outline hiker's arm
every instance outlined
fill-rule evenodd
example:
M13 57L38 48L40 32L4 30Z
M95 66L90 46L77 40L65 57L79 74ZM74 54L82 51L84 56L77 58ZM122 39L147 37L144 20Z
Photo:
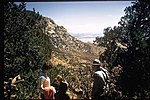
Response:
M39 80L38 88L41 90L44 88L43 83L45 79L42 77L40 77Z
M94 73L94 79L92 91L92 97L94 97L95 96L97 92L100 87L99 88L100 84L100 80L101 80L98 74L96 73Z

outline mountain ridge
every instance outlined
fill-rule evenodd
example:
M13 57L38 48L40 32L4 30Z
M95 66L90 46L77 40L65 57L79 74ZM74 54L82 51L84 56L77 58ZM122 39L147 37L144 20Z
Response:
M91 63L94 58L98 58L99 56L99 51L103 50L101 49L103 48L98 47L91 43L85 43L80 40L79 40L73 36L68 33L66 28L62 26L57 25L52 19L47 17L43 17L43 20L45 24L45 34L48 35L53 46L52 51L52 59L51 59L53 63L57 65L57 64L61 64L68 67L76 64L87 63Z

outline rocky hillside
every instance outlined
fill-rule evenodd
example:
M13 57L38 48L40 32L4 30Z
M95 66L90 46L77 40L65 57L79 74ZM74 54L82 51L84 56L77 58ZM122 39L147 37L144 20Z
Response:
M94 58L98 58L99 52L102 49L97 47L92 44L88 43L85 43L79 40L78 40L74 37L70 35L67 31L67 29L62 26L57 25L52 19L45 17L43 17L46 28L45 26L45 34L47 34L50 38L51 43L53 44L53 48L52 59L51 59L54 64L61 64L68 67L71 66L78 64L82 64L91 63Z

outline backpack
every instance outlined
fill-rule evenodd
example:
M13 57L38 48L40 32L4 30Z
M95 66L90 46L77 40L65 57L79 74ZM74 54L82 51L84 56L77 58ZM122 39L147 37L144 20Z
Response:
M110 77L109 72L105 69L101 67L101 69L104 73L106 75L103 75L105 81L104 90L104 94L106 95L108 93L109 89Z

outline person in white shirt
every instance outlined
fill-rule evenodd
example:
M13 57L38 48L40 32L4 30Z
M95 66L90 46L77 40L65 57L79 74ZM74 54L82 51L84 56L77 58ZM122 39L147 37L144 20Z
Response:
M45 63L42 67L42 71L39 75L38 82L38 89L40 90L41 94L41 96L42 100L53 99L55 99L54 95L56 92L55 88L52 86L51 85L50 79L47 74L49 70L50 69L51 69L53 65L52 64L51 62L48 64Z

